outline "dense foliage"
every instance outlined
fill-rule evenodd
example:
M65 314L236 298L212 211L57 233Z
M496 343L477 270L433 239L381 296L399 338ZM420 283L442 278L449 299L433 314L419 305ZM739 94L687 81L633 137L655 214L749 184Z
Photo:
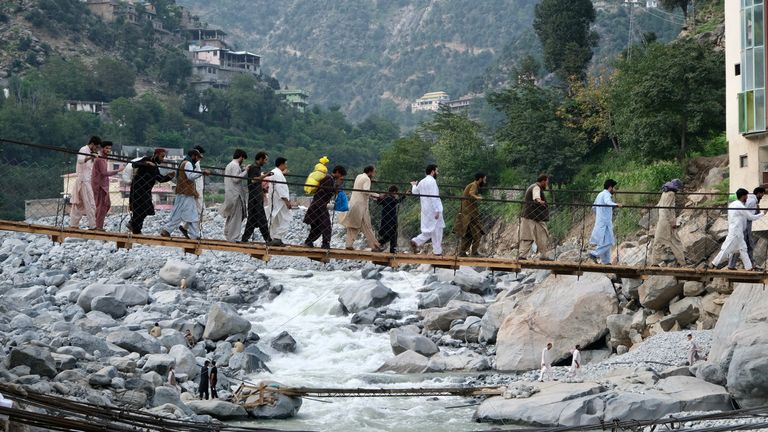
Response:
M544 66L548 70L557 74L562 79L567 79L571 77L583 78L587 67L593 55L592 48L597 45L598 36L590 27L595 20L596 15L591 0L543 0L536 6L533 27L543 47Z

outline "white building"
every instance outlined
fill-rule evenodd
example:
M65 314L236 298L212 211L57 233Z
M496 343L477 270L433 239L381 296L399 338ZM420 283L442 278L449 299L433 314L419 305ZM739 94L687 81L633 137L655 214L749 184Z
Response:
M423 96L411 104L411 112L426 111L438 111L441 103L448 102L450 99L449 95L443 91L433 92L425 93Z

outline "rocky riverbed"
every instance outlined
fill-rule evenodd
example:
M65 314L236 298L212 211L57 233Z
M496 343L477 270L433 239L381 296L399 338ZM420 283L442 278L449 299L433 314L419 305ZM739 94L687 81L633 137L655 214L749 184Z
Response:
M129 252L109 243L71 239L56 245L43 236L0 232L0 344L4 351L0 379L42 392L56 394L100 404L126 406L170 417L209 421L245 419L249 412L226 401L242 381L276 380L285 384L350 387L469 385L507 385L507 395L484 400L476 409L446 411L455 417L430 416L432 402L406 402L391 409L420 417L403 420L400 430L430 430L449 420L454 426L468 425L473 415L477 420L537 424L580 424L615 418L645 418L685 411L729 410L735 403L750 407L765 402L768 386L764 357L766 310L760 286L679 282L662 278L612 281L604 275L555 276L543 271L503 274L468 268L452 271L423 267L394 270L353 262L319 263L296 257L273 257L269 264L236 254L206 252L199 256L185 255L177 249L136 245ZM556 360L565 366L575 343L583 346L584 369L577 379L566 377L566 367L555 367L556 382L535 383L540 353L547 341L553 341ZM220 365L218 401L195 400L199 367L207 358ZM295 425L329 430L335 412L306 401ZM381 415L368 405L361 405L341 430L367 427L388 431L388 422L365 421ZM266 417L295 416L300 402L289 400L265 410L252 410L251 415ZM704 353L711 352L709 360L687 367L687 332L692 334ZM222 224L214 213L206 214L205 236L219 238ZM299 243L306 231L296 210L289 243ZM169 367L174 366L181 388L164 386ZM158 231L164 214L147 220L147 232ZM446 397L440 408L477 402ZM233 353L233 343L239 339L246 343L245 353ZM108 229L117 229L122 219L117 215L108 219ZM197 342L189 348L182 334L189 329ZM163 330L159 338L147 333L156 321ZM341 231L336 225L333 245L343 246Z

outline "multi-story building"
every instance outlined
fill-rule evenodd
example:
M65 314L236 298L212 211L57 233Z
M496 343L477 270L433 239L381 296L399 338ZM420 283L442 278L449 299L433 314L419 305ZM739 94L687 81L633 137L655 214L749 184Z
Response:
M765 3L761 0L740 0L739 8L735 7L737 3L725 7L726 128L729 150L729 178L731 193L742 186L750 190L759 185L768 183L768 141L766 111L766 70L765 49L766 43L765 20Z
M296 110L300 112L305 112L305 110L308 105L309 96L309 92L301 89L284 89L275 91L275 94L282 99L288 104L292 106Z
M86 5L93 14L99 17L104 21L110 23L122 18L127 22L132 23L150 22L155 30L166 33L161 21L157 19L157 15L155 6L148 2L133 0L87 0Z
M225 39L227 34L226 32L220 29L213 29L194 27L196 28L187 28L182 31L183 36L185 36L190 46L190 51L192 51L192 47L200 47L207 46L225 49L229 49L230 48Z
M449 95L443 91L436 92L428 92L411 104L411 112L426 111L438 111L441 104L450 100Z

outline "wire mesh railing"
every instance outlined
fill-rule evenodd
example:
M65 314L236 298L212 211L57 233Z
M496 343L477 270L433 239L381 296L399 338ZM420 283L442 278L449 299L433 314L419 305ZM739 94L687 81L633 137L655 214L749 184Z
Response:
M546 205L532 203L526 188L479 188L478 195L425 193L424 180L415 187L375 182L329 167L329 172L309 194L304 193L305 182L261 163L235 159L226 167L208 167L193 153L183 160L171 160L159 153L132 160L97 148L64 149L0 140L0 219L26 221L44 225L143 234L249 242L257 240L271 246L294 245L326 248L341 247L396 253L427 253L454 256L472 255L515 259L613 263L636 267L659 266L704 267L717 254L728 230L727 196L717 192L651 194L619 191L612 197L624 206L595 205L594 191L543 190ZM758 247L750 260L758 267L765 267L766 252ZM737 260L728 267L743 266ZM455 190L468 190L469 184Z

